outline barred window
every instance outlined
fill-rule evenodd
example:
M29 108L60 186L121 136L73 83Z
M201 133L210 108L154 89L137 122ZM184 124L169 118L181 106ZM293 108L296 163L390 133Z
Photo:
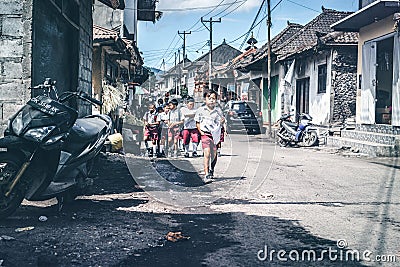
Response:
M327 73L327 66L326 64L324 65L319 65L318 68L318 89L317 93L325 93L326 91Z

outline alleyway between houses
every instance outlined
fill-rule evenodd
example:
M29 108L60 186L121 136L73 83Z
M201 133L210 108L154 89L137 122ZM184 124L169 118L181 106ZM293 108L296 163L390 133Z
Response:
M400 217L399 172L400 164L398 158L369 158L324 147L310 148L283 148L277 147L260 136L249 136L242 134L231 134L223 147L216 171L216 181L204 187L198 175L201 170L202 158L158 159L151 161L145 157L107 153L101 155L97 163L93 190L58 212L56 201L40 202L27 202L12 216L0 224L0 266L261 266L377 266L376 259L386 259L397 254L397 263L385 263L381 266L396 266L400 260ZM358 251L361 259L363 251L371 251L368 257L371 261L346 260L346 251ZM179 232L189 238L171 242L165 238L168 232ZM308 254L311 250L316 253L316 261ZM301 259L303 251L312 259ZM294 260L288 256L295 256L298 251L300 259ZM278 258L279 249L286 252L282 257ZM46 216L46 221L39 221L39 216ZM335 250L330 256L325 250Z

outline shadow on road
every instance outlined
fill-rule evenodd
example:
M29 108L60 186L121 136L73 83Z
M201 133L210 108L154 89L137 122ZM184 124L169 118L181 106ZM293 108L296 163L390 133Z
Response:
M109 155L111 157L102 157L96 165L98 176L95 180L94 191L69 205L60 214L55 204L45 207L30 205L22 206L15 215L2 222L0 229L1 235L15 238L11 241L1 240L0 259L4 266L205 266L257 266L261 264L280 266L363 266L357 262L344 262L338 259L332 261L326 255L319 261L322 251L331 248L336 249L336 241L321 238L312 234L296 221L269 216L256 216L238 212L215 213L206 207L175 210L154 202L149 202L144 193L137 189L121 156ZM293 250L298 251L301 258L302 252L311 250L315 251L317 260L290 260L286 254L287 261L279 261L276 252L281 249L288 253ZM166 240L165 235L170 232L180 232L191 239L172 242ZM268 257L273 249L276 253L262 261L258 259L257 255L264 257L266 251ZM39 216L46 216L47 221L38 221ZM14 231L22 227L34 227L20 231Z

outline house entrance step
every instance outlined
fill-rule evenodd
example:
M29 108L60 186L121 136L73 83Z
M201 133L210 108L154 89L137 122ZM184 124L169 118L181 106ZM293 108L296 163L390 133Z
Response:
M399 147L394 144L390 145L367 141L352 139L353 138L337 137L329 137L327 144L329 146L341 148L339 147L349 147L362 153L367 154L371 156L386 157L399 157Z
M396 145L400 140L400 135L390 134L384 133L370 132L355 130L342 130L341 133L341 137L344 138L353 139L370 142L375 143L390 145Z
M386 134L400 135L400 128L399 126L395 126L382 124L357 124L355 128L355 130L365 132L370 132Z

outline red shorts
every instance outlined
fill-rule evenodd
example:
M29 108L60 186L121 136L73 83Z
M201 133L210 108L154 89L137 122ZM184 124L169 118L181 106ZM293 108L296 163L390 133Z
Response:
M205 134L201 136L202 147L203 149L208 148L213 149L215 150L216 148L216 144L215 146L214 141L211 134L209 133L205 133Z
M146 127L145 129L144 136L147 140L158 140L158 129L157 127L151 128Z
M200 135L198 130L196 129L184 129L182 132L183 139L183 143L184 145L188 145L190 142L190 138L194 144L199 142L199 137Z
M173 137L174 139L178 139L180 138L181 130L180 132L180 127L178 126L171 128L168 129L168 137Z
M224 142L225 132L225 131L224 127L221 127L221 129L220 142Z

